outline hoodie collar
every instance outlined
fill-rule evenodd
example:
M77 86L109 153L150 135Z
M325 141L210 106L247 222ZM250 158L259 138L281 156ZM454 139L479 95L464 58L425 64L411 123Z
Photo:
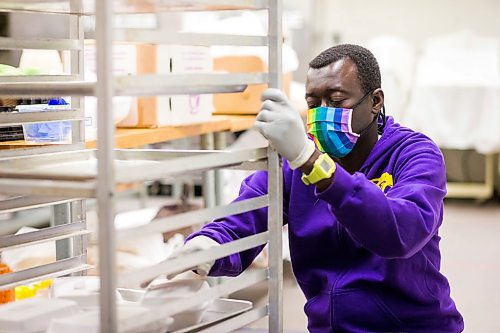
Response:
M392 116L386 116L386 123L382 134L370 153L360 169L360 172L365 173L369 168L387 149L386 143L391 140L394 133L401 126L395 122ZM379 125L381 122L379 119Z

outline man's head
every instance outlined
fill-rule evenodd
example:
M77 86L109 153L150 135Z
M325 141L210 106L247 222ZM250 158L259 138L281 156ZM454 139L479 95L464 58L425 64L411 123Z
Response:
M357 45L347 44L342 44L330 48L324 51L314 58L309 64L311 69L320 69L332 64L340 60L349 59L356 65L358 79L364 95L365 94L381 87L381 76L379 67L377 61L371 52L367 49Z
M309 108L313 108L321 106L343 108L351 108L359 102L366 95L365 99L356 107L352 117L352 129L355 133L359 133L368 128L368 132L359 139L352 153L352 158L357 157L355 151L370 151L376 141L377 126L369 127L376 116L381 112L384 102L384 95L381 89L381 78L379 66L373 54L368 50L360 46L348 44L342 44L330 48L324 51L310 62L306 84L306 98Z

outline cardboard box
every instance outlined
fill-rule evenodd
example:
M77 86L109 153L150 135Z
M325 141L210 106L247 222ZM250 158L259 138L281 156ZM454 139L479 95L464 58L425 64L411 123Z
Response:
M256 114L260 111L261 102L260 98L262 93L267 89L268 84L262 84L258 85L249 85L247 89L241 93L218 94L214 94L213 99L215 109L214 114ZM214 70L240 73L245 72L267 72L267 66L261 58L257 56L227 56L214 59ZM292 73L287 73L283 75L283 89L289 97L290 86L292 79Z
M114 75L134 75L138 73L138 51L135 44L127 43L115 43L113 46L112 61ZM138 102L136 97L123 96L113 97L113 116L115 125L126 118L131 113L137 113L137 106ZM85 98L85 137L89 140L95 140L97 135L97 101L95 97L89 96ZM96 80L96 49L94 40L85 40L84 45L84 76L85 80Z
M138 107L135 112L131 112L127 118L118 124L119 127L155 127L171 125L179 125L187 123L205 122L210 119L213 111L212 96L204 93L204 95L186 95L142 97L138 99ZM209 48L198 46L158 45L137 45L137 74L146 74L193 73L211 72L213 66Z
M114 75L134 75L138 73L138 53L135 44L127 43L114 43L112 56L113 72ZM94 40L85 40L84 45L84 68L85 78L90 80L95 79L96 71L96 48Z
M196 94L194 95L178 95L170 97L171 119L172 124L181 124L199 122L204 122L210 119L214 110L213 105L213 99L211 94ZM212 60L209 47L193 46L169 46L168 51L171 61L170 69L171 73L208 73L213 71L213 60ZM167 53L166 46L160 46L159 55L163 52Z

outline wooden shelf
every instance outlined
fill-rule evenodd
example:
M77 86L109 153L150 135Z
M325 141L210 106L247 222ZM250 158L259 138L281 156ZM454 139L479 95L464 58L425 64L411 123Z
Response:
M230 126L228 130L231 132L237 132L246 130L252 128L255 122L255 119L256 115L216 115L212 117L214 118L219 119L226 119L230 122Z
M36 147L49 146L50 144L29 145L28 146L24 140L23 140L18 140L14 141L8 141L0 142L0 150L5 149L11 149L22 148L31 147L35 148Z
M212 118L228 118L231 124L229 131L233 132L237 132L247 130L253 127L257 115L231 114L222 114L216 113ZM302 107L304 106L299 103L294 103L296 107L300 109L300 113L303 118L307 117L307 110Z
M126 149L127 148L135 148L150 144L171 141L179 139L211 133L227 131L236 132L247 130L253 127L256 115L214 115L210 120L203 123L197 123L174 126L169 126L154 128L118 128L115 133L116 144L116 148ZM30 147L49 146L51 144L32 145L28 145L22 140L14 141L0 142L0 149L14 149ZM96 148L96 140L86 142L85 147L89 149ZM306 112L301 112L304 116Z
M134 148L150 144L175 140L195 136L216 132L225 131L230 128L230 121L225 118L218 118L214 117L205 123L190 124L175 126L169 126L154 128L120 128L115 131L116 148ZM86 143L86 148L96 148L96 141L94 140Z
M118 128L115 133L116 144L116 148L134 148L144 146L144 145L170 141L200 135L217 132L229 131L233 132L242 131L251 128L255 120L255 116L249 116L229 115L227 116L213 116L208 122L153 128ZM0 149L14 149L30 147L49 146L51 144L41 145L28 145L22 140L14 141L0 142ZM89 149L96 148L96 140L87 141L85 147Z

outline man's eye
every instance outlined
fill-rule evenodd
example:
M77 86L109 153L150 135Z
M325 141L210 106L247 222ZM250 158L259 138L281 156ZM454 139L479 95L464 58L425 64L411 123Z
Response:
M320 104L316 102L314 102L310 101L312 102L307 102L308 108L308 109L312 109L320 106Z
M344 101L345 100L333 100L329 102L329 106L332 107L341 107Z

